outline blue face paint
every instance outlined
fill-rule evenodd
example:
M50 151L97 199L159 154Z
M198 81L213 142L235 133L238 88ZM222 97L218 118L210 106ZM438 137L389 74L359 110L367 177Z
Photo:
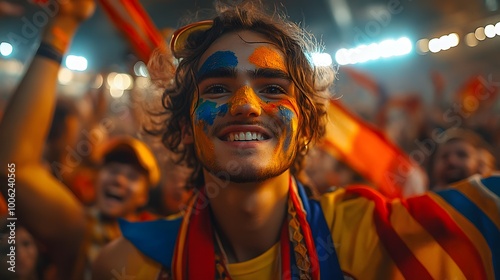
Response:
M283 106L279 106L279 113L281 117L282 120L286 126L286 138L284 144L285 151L286 150L288 150L291 141L292 135L292 119L293 119L295 115L293 111Z
M205 125L213 125L214 119L218 116L223 116L227 113L228 109L228 105L227 104L223 104L217 107L216 108L217 103L212 101L200 99L200 104L195 110L196 121L200 121L205 123Z
M215 69L222 68L234 68L238 65L238 60L233 51L217 51L208 57L199 70L197 74L198 77L202 76L208 72Z

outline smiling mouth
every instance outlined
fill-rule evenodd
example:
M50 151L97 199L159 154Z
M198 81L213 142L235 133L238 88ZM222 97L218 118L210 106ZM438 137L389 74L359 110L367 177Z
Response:
M124 199L124 197L120 195L115 194L111 192L105 192L104 194L106 199L109 199L114 200L120 202L122 202Z
M261 141L269 139L269 137L262 133L258 132L252 132L246 131L248 132L232 132L228 134L224 137L225 141L233 142L238 141Z

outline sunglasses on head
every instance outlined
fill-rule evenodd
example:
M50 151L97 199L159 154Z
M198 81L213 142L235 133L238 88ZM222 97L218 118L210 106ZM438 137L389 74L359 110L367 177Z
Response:
M205 20L189 24L180 28L173 33L170 43L170 48L174 56L177 57L178 52L185 48L187 39L192 32L199 31L203 31L211 28L213 24L213 20Z

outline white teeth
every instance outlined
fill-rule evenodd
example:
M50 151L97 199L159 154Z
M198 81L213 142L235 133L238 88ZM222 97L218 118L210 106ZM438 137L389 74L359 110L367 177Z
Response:
M234 133L230 133L227 138L227 141L250 141L254 140L261 141L265 139L261 133L253 132L238 132Z

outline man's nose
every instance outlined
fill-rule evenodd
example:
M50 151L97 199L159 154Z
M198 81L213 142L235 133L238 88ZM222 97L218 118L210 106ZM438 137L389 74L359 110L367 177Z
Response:
M229 102L230 104L230 111L231 115L236 116L243 116L247 117L256 116L260 116L262 108L260 103L262 102L251 87L246 85L241 88L237 90Z

